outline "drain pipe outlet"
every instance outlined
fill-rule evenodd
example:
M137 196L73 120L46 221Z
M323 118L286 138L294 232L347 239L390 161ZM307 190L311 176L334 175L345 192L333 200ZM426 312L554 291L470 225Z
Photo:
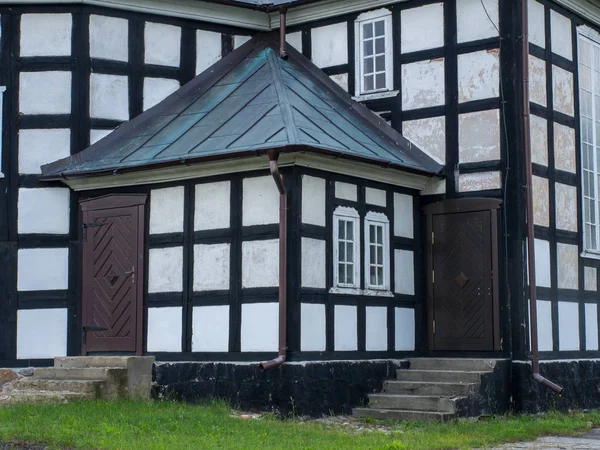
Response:
M287 216L288 209L287 202L287 192L283 178L280 173L278 163L278 153L269 153L270 165L270 171L280 194L279 238L279 350L278 355L275 359L265 362L260 363L259 367L263 371L278 367L286 362L287 344L286 332L287 326L286 312L287 308Z
M523 30L521 38L522 42L522 58L523 80L522 84L523 112L524 149L527 191L526 193L527 217L528 257L530 312L530 336L532 355L532 373L535 380L561 395L563 388L542 376L539 372L539 360L537 322L537 303L536 290L535 261L533 207L532 176L531 147L530 120L529 79L529 69L528 58L529 52L528 29L528 1L522 1L522 24Z

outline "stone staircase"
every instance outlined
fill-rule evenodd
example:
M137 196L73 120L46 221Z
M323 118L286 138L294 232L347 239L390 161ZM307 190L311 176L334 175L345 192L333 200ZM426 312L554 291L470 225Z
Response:
M500 413L506 410L505 402L508 376L508 364L507 360L481 359L434 358L416 358L410 360L410 368L397 370L396 380L384 381L383 392L369 395L368 407L354 408L353 417L413 421L446 421L461 417Z
M152 368L154 361L154 357L94 357L69 357L55 358L53 368L35 368L31 376L22 377L5 387L0 394L0 405L31 402L64 402L72 400L114 400L126 398L149 399L152 380Z

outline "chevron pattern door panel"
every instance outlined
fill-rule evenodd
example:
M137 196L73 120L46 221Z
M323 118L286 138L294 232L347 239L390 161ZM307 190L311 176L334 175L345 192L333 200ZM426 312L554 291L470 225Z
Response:
M437 215L433 216L433 261L434 281L433 285L434 335L435 350L493 350L493 321L490 211L479 212Z

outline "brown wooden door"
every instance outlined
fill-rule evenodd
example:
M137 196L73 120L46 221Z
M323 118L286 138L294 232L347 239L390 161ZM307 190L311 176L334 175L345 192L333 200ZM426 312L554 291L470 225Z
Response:
M83 295L82 299L83 353L98 352L135 352L141 355L142 349L143 291L144 213L145 195L113 195L85 201L81 203L83 215Z
M433 305L433 350L471 350L486 351L494 349L494 311L492 285L492 258L491 211L472 212L434 215L432 219Z

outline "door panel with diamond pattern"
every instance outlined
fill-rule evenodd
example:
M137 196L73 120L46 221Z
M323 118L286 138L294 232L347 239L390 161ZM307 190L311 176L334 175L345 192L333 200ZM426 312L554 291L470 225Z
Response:
M433 310L435 323L434 344L435 350L478 350L482 351L493 350L493 316L491 258L491 229L490 212L479 212L438 215L433 216L433 231L434 235L433 256L434 281L433 288Z
M96 352L136 352L140 347L138 333L140 313L142 301L138 284L142 283L140 266L143 256L143 247L140 233L143 233L143 223L140 223L140 206L122 206L111 208L105 197L102 203L103 209L83 211L84 242L83 247L83 329L84 337L83 348L85 353Z

